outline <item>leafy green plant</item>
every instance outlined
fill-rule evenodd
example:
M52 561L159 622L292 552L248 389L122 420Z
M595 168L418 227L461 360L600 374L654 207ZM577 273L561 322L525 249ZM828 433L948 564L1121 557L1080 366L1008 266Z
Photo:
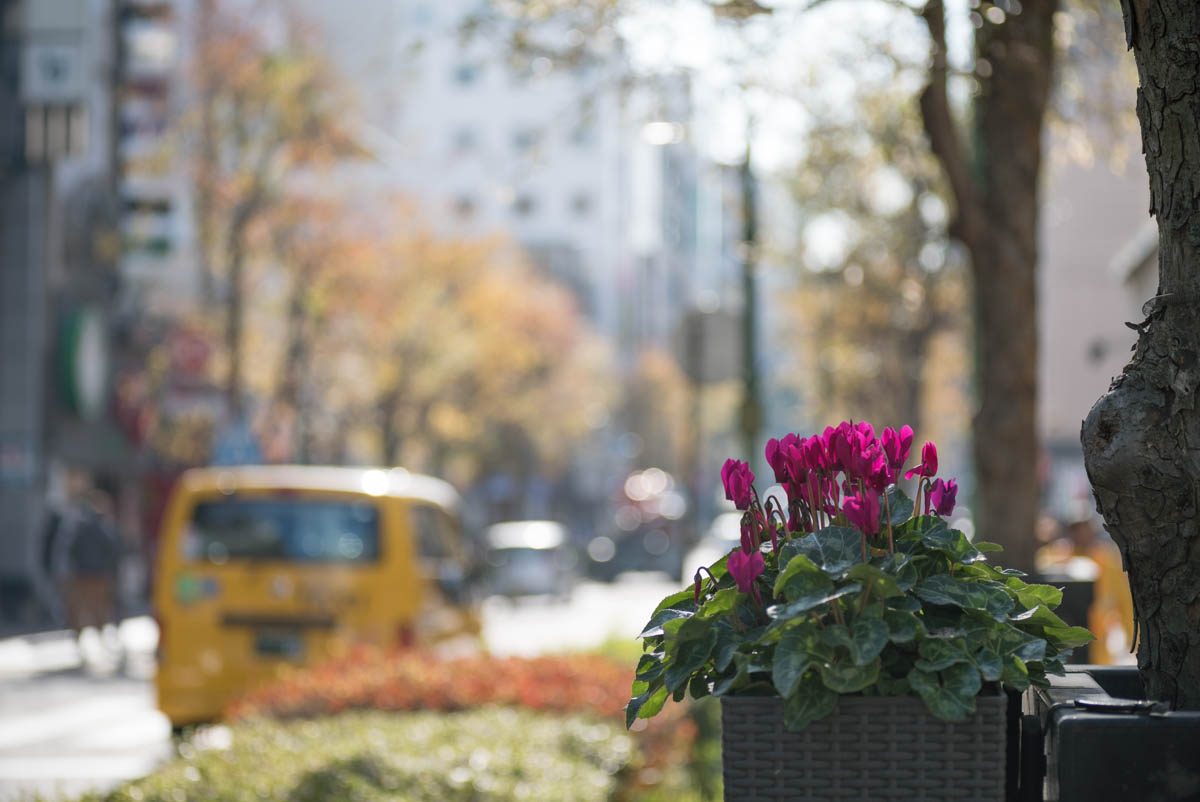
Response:
M127 783L106 794L86 797L87 802L257 802L264 799L310 802L333 800L368 802L398 799L435 802L502 800L608 800L619 794L637 756L633 740L617 723L583 715L563 716L517 710L492 708L455 713L405 713L356 712L305 720L250 719L232 726L232 745L226 750L181 749L181 757L148 777Z
M747 464L729 460L721 474L727 495L743 513L741 546L696 575L694 587L663 599L641 634L644 646L626 712L626 724L658 714L668 698L738 695L777 695L783 699L785 725L793 731L833 713L840 694L919 695L932 715L947 721L963 720L975 712L975 698L988 684L1018 689L1047 682L1046 673L1062 673L1071 649L1094 639L1086 629L1069 626L1052 611L1061 602L1061 590L1024 581L1022 572L992 566L984 556L1000 546L974 542L948 524L957 491L956 482L937 479L937 448L927 442L920 463L905 474L917 478L916 503L895 484L911 447L912 429L885 430L879 439L870 424L846 422L809 439L793 435L767 443L767 458L786 493L787 505L773 497L762 503Z

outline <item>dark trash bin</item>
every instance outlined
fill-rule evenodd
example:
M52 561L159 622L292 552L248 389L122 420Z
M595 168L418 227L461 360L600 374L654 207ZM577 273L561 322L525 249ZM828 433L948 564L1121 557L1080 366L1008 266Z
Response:
M1135 799L1174 802L1200 799L1200 711L1167 711L1165 704L1145 701L1137 667L1069 666L1065 677L1050 676L1050 688L1030 688L1023 697L1020 802L1128 802Z

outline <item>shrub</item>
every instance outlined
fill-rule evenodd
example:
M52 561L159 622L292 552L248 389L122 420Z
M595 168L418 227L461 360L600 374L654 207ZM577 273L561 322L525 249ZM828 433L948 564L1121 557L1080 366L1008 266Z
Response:
M385 652L369 647L358 647L340 657L259 688L234 701L226 710L226 720L238 721L253 717L298 718L328 715L355 710L398 711L463 711L489 706L503 706L560 714L589 714L616 722L624 721L623 708L634 672L617 661L599 655L558 655L535 657L498 657L484 654L447 660L416 652ZM698 730L685 707L665 711L660 720L639 723L634 732L637 748L626 786L633 791L656 786L676 789L692 784L688 775Z
M554 716L527 711L494 708L448 714L427 712L398 715L375 712L356 712L303 720L250 719L234 725L232 747L222 751L181 750L186 754L148 777L125 784L103 798L106 802L259 802L263 799L297 802L406 800L438 802L460 800L605 800L617 793L635 755L632 741L617 722L584 715Z

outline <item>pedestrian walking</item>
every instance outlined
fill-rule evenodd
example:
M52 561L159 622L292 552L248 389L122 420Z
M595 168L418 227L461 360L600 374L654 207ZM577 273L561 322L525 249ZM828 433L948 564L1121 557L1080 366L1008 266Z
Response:
M63 529L59 544L61 551L60 564L63 568L63 594L66 608L68 625L78 636L90 625L103 637L106 626L116 623L116 584L120 553L120 537L106 497L93 490L76 506Z

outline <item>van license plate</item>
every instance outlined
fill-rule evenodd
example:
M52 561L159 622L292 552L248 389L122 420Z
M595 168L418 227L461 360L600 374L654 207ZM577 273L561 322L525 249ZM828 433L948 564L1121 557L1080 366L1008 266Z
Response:
M303 639L299 633L283 632L259 632L256 637L256 651L258 655L286 659L297 660L303 657Z

